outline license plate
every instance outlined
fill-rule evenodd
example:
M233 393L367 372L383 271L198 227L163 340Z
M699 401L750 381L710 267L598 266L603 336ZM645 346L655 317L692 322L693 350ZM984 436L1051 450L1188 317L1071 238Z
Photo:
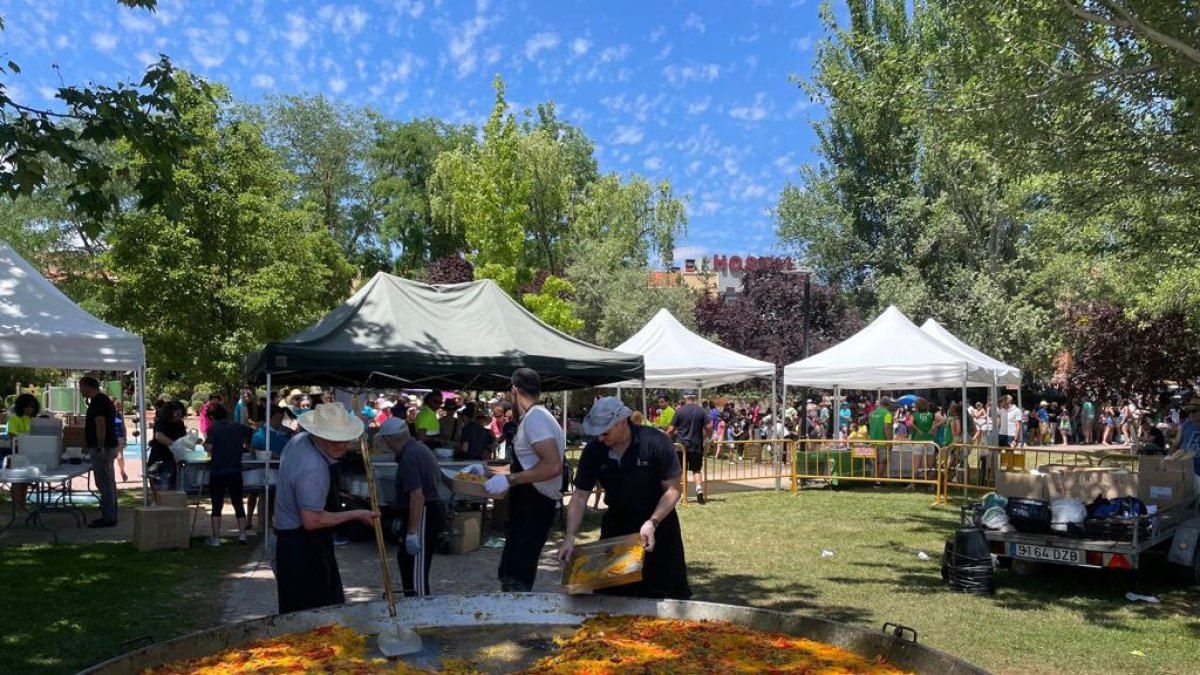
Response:
M1062 564L1083 564L1085 560L1084 552L1079 550L1014 543L1009 545L1009 553L1011 557L1032 560L1044 561Z

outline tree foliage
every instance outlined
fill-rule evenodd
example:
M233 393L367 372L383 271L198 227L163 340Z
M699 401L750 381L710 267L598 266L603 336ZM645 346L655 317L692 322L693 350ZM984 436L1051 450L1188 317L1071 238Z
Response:
M1191 10L1165 0L1036 0L998 5L957 0L850 0L845 22L825 10L827 33L804 91L827 106L827 117L816 122L820 163L802 169L798 182L783 190L777 210L779 236L831 283L843 285L866 315L893 303L917 319L931 315L972 344L1047 380L1064 342L1060 319L1062 302L1111 302L1142 322L1176 313L1200 322L1197 257L1195 214L1197 141L1192 107L1200 81L1194 49L1200 22Z
M177 103L185 127L197 141L181 158L163 206L123 213L113 221L105 262L118 282L109 288L107 318L143 336L150 362L160 369L188 374L191 379L231 387L240 382L244 355L273 339L280 339L319 317L348 295L353 271L318 214L290 203L289 176L263 138L260 126L222 111L229 98L220 87L212 87L215 102L207 96L179 96ZM128 154L128 169L137 173L142 167L137 154ZM180 91L194 91L193 86L181 86Z
M98 237L108 216L116 210L125 195L116 186L123 177L96 147L120 141L139 158L142 167L132 184L138 206L147 207L161 203L172 182L175 162L193 140L187 135L175 103L181 81L166 55L159 58L137 83L57 87L55 98L62 102L63 110L37 108L13 99L2 81L0 85L0 193L12 199L31 196L46 185L52 171L64 169L70 172L71 180L64 185L65 203L89 237ZM155 0L117 0L121 5L153 11L157 4ZM0 66L0 76L20 74L20 65L9 60ZM192 96L204 90L199 89L187 93ZM0 18L0 33L5 28Z

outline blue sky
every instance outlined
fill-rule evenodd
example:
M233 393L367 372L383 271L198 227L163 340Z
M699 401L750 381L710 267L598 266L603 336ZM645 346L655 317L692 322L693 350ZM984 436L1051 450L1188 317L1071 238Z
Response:
M133 80L162 51L179 66L228 85L239 100L256 101L269 94L322 94L356 105L371 106L394 120L434 115L455 122L481 123L490 112L494 74L505 77L510 104L519 109L552 99L563 116L594 138L602 170L671 179L677 193L691 195L688 233L677 245L676 260L707 254L761 254L775 252L774 226L769 212L783 186L812 155L811 118L821 113L788 78L807 75L821 31L817 0L729 0L725 2L586 1L318 0L160 0L157 13L126 9L112 0L11 0L0 11L8 28L0 37L0 55L21 64L23 73L6 81L16 101L47 106L56 84Z

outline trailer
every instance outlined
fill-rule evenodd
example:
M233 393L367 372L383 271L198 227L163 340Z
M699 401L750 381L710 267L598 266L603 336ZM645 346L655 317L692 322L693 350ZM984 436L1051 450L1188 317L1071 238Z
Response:
M1165 550L1171 575L1177 582L1187 585L1200 585L1200 555L1195 551L1200 544L1200 499L1193 497L1149 515L1139 516L1137 526L1131 527L1131 538L1111 539L1084 538L1053 531L1044 533L985 531L991 553L1004 564L1016 561L1107 569L1139 570L1144 555L1151 551ZM971 509L963 508L964 525L969 522Z

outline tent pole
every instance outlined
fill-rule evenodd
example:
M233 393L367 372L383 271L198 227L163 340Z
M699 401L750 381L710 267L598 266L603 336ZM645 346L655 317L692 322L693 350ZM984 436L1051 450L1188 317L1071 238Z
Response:
M779 420L779 403L777 395L777 371L773 371L772 380L772 413L770 429L767 436L774 441L778 438L777 432ZM775 490L779 492L782 488L782 454L778 443L772 443L775 457L776 468L775 475Z
M563 397L562 423L565 437L567 430L568 416L569 392L564 389Z
M265 416L264 423L267 428L265 434L265 449L267 456L264 467L264 495L261 513L264 517L264 530L263 534L269 560L273 553L273 541L271 535L271 508L270 481L269 477L271 464L271 438L270 427L271 412L272 373L268 369L266 375L266 401L267 409L263 411Z
M143 499L143 506L149 506L149 498L150 494L149 479L147 471L148 461L148 441L145 416L146 412L145 397L145 367L144 365L135 370L136 384L135 388L136 412L139 421L138 426L142 467Z
M645 422L649 425L650 419L648 412L647 398L645 380L642 380L641 386L642 400L642 410Z
M832 437L836 440L841 440L840 416L841 400L841 390L840 385L835 385L834 394L834 407L830 416L833 426L833 430Z

